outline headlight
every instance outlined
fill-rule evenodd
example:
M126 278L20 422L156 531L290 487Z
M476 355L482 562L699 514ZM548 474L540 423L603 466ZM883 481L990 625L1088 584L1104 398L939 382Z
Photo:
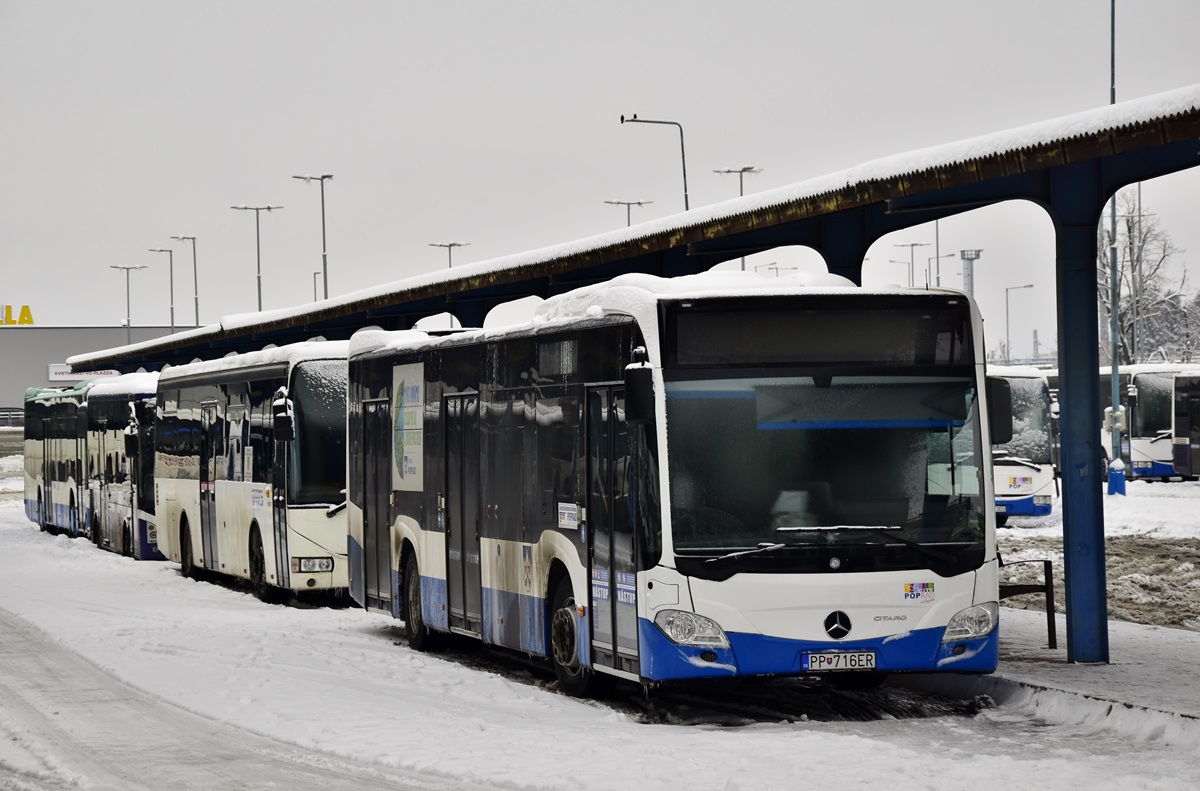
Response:
M329 572L333 570L334 563L332 558L293 558L291 564L293 573L306 573Z
M1033 498L1034 505L1051 505L1052 497L1048 495L1044 495L1038 496L1036 494Z
M728 648L729 643L723 631L717 623L709 618L692 613L673 610L659 611L655 618L655 625L672 641L681 645Z
M985 636L992 632L998 621L998 604L994 602L987 602L961 611L951 618L946 628L943 638L943 643L955 640L977 638Z

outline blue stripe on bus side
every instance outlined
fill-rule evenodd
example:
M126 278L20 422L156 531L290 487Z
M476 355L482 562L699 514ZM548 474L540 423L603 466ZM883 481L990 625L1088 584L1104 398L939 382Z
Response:
M731 648L684 647L672 642L647 619L639 619L641 673L646 678L659 681L679 679L767 675L797 675L801 673L801 655L805 653L866 650L875 651L878 670L886 672L926 672L935 671L983 673L994 672L998 664L999 627L986 637L942 643L943 627L915 631L904 635L853 641L826 642L783 639L744 633L728 633ZM707 651L715 655L710 661L701 657ZM953 649L962 646L960 654L956 656Z

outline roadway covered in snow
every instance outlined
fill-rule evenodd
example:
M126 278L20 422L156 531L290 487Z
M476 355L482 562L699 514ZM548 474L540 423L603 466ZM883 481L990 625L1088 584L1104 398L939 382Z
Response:
M1190 789L1200 786L1200 720L1175 714L1170 688L1196 692L1189 665L1200 650L1200 632L1114 623L1112 667L1066 666L1060 652L1046 651L1043 614L1004 609L1000 676L945 683L911 678L892 694L930 685L968 700L987 694L997 706L933 710L928 717L857 722L809 718L732 724L713 718L649 719L617 705L568 699L540 674L481 659L418 654L404 646L396 621L354 609L305 609L263 605L246 592L183 578L174 564L135 561L97 550L86 541L41 533L25 519L17 491L2 487L0 502L0 788L332 788L711 789L783 789L818 783L825 787L944 788L950 782L1010 789ZM0 480L19 474L18 457L0 458ZM1145 690L1127 690L1136 707L1110 704L1124 700L1121 685L1136 677ZM1189 504L1176 504L1178 531L1186 530ZM1013 678L1088 694L1022 687ZM1187 485L1200 503L1200 485ZM1023 529L1052 531L1052 524Z

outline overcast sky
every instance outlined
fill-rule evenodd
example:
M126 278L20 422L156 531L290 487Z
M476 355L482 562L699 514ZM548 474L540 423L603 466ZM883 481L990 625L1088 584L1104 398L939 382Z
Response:
M255 213L234 211L230 205L282 205L282 210L261 216L263 307L271 310L311 301L321 258L320 188L292 175L333 173L325 186L330 295L338 295L447 266L447 251L430 243L470 243L453 251L456 266L575 239L625 225L625 209L604 200L654 201L632 209L634 223L683 210L678 134L673 127L619 124L620 114L679 121L685 129L689 195L692 208L738 196L738 177L712 171L751 165L763 171L745 178L746 193L794 183L877 158L1103 106L1109 102L1109 0L937 0L818 2L796 0L541 2L47 2L0 0L0 139L6 162L0 181L1 304L30 305L37 325L118 324L125 316L125 275L109 266L147 265L131 274L134 325L169 323L168 256L148 249L174 246L175 324L193 324L192 248L171 235L196 235L201 323L256 309ZM1056 344L1052 229L1041 209L1012 203L941 221L940 253L981 247L975 289L992 347L1004 334L1005 288L1032 282L1034 289L1010 293L1013 354L1029 355L1036 328L1044 351ZM1117 100L1130 99L1200 82L1200 3L1190 0L1119 0L1117 12ZM1200 286L1200 224L1195 221L1200 169L1145 183L1142 202L1184 251L1175 263L1193 290ZM930 243L914 250L920 283L936 240L932 224L881 239L868 253L867 283L906 281L907 242ZM750 257L747 266L822 266L812 253L789 248ZM942 284L961 286L957 258L941 260Z

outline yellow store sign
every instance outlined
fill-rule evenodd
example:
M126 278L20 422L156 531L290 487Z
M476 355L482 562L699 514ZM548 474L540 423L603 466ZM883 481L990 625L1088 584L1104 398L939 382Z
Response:
M0 324L5 325L34 325L32 314L28 305L15 306L16 305L3 305L3 319Z

